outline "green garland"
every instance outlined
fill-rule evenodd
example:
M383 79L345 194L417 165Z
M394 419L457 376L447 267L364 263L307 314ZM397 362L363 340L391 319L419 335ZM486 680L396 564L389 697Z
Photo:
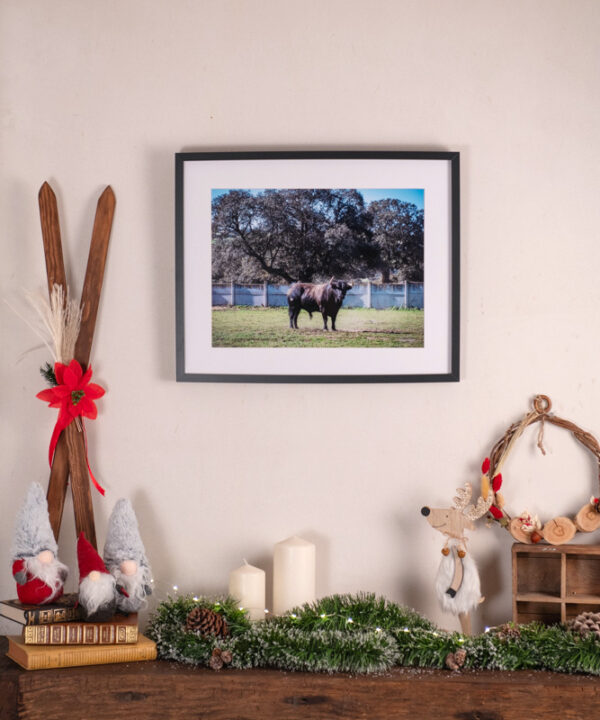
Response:
M535 623L519 626L503 626L473 637L442 631L418 613L371 594L330 596L297 609L284 616L252 624L231 598L212 600L205 598L178 597L161 603L151 619L148 633L156 642L160 658L207 667L214 649L229 650L233 658L231 667L242 669L257 667L294 671L367 673L382 672L396 666L432 668L444 668L449 654L461 649L465 651L464 668L506 670L534 669L600 675L600 642L592 634L584 638L561 625L545 626ZM186 629L186 617L195 606L209 608L225 617L230 632L227 637L203 636Z

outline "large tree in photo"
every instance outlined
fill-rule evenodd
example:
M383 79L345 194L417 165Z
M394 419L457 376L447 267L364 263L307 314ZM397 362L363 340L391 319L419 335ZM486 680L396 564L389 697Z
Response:
M371 261L372 247L369 217L361 194L353 190L307 189L269 190L256 194L247 191L233 190L216 198L212 205L213 280L234 280L242 282L263 281L312 281L332 276L353 275L366 271Z
M321 281L330 277L366 277L378 271L386 278L393 272L410 270L412 275L422 274L422 216L421 212L421 259L417 258L418 239L408 243L406 232L399 239L400 227L406 227L411 208L419 214L415 206L404 203L385 209L384 201L366 206L360 191L348 189L285 189L256 192L232 190L215 198L212 205L212 281L263 282ZM402 218L394 229L391 217L395 210L401 212ZM400 258L401 248L412 257ZM420 270L411 266L420 263Z
M423 211L413 204L390 198L372 202L368 207L372 217L373 240L377 247L377 268L381 274L381 282L389 282L394 274L401 279L418 282L422 282L424 278L424 220Z

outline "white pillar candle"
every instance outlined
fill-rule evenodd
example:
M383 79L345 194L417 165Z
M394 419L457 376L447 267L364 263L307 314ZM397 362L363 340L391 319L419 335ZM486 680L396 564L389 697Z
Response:
M265 571L249 564L244 559L244 565L231 572L229 580L229 594L234 598L239 601L241 607L248 611L248 614L251 620L262 620L265 616Z
M316 550L315 545L297 536L293 536L276 544L274 548L273 603L273 611L275 615L280 615L298 605L315 600Z

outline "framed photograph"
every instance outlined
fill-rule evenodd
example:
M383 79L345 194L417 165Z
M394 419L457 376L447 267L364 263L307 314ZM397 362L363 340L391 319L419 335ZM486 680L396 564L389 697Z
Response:
M176 289L177 381L238 382L418 382L459 381L459 154L455 152L213 152L176 154Z

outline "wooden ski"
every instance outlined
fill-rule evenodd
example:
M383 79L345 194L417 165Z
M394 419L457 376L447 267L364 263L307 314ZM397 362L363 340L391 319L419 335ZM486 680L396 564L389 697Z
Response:
M104 273L106 259L116 200L111 187L108 185L98 200L81 300L82 316L80 331L75 348L75 357L85 370L89 362Z
M55 284L61 285L63 289L63 296L66 300L66 277L63 258L59 218L55 193L46 181L40 189L38 197L49 294L50 295ZM69 465L65 434L61 433L56 447L49 481L47 497L50 522L55 538L58 542L59 531L61 525L69 473Z
M85 371L89 362L103 280L105 264L115 205L115 196L109 185L104 191L98 200L81 300L82 315L80 331L75 347L74 356ZM82 530L93 547L97 548L90 483L84 433L79 431L75 423L71 423L65 430L68 450L71 479L71 488L74 506L77 536Z
M83 531L92 545L97 548L84 433L79 431L75 423L71 423L61 434L55 451L48 489L48 500L50 519L54 535L58 539L68 479L70 473L77 535ZM74 356L84 370L88 366L93 338L115 205L115 197L111 188L107 187L98 200L81 302L82 314L81 326L75 349ZM47 182L40 189L39 204L49 289L50 293L55 282L66 286L58 215L55 195Z

